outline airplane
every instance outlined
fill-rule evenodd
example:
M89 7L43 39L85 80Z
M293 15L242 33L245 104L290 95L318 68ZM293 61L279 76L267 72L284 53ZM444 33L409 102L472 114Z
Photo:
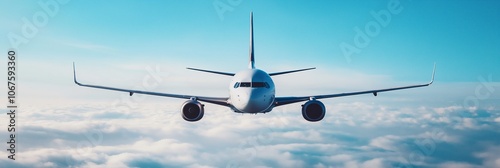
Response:
M307 68L280 72L268 73L255 67L254 46L253 23L253 12L250 13L250 31L249 60L248 69L235 73L222 72L216 71L193 68L186 69L227 76L233 76L229 86L229 97L211 97L165 93L147 91L124 89L119 88L95 85L85 84L78 82L76 75L75 64L73 61L74 82L79 86L118 91L123 92L128 92L131 97L134 94L141 94L168 97L174 98L187 99L181 106L182 119L191 122L199 121L204 115L204 106L201 102L210 103L228 107L237 113L247 113L254 114L271 112L273 108L289 104L301 102L305 102L302 106L302 115L305 120L312 122L316 122L321 120L325 117L326 109L323 103L318 99L321 99L366 94L372 94L376 97L379 92L383 92L406 89L422 87L428 86L432 84L434 80L435 70L436 65L434 65L431 81L427 83L423 84L372 90L342 93L292 97L276 97L275 92L275 86L271 77L274 76L304 71L315 69L316 68Z

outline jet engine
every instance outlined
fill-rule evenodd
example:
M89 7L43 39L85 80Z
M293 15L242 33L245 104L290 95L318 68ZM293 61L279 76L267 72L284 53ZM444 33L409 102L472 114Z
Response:
M325 115L326 109L323 103L319 101L315 100L311 100L302 105L302 114L305 120L312 122L316 122L321 120L323 119Z
M204 113L204 105L199 102L195 100L187 100L182 106L181 110L183 119L187 121L194 122L199 120L203 117Z

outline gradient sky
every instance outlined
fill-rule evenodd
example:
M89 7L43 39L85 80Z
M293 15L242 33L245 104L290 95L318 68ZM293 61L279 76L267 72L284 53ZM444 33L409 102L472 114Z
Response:
M339 46L343 41L352 45L355 34L354 28L359 27L364 30L366 24L374 20L369 11L387 10L389 1L377 2L352 1L348 2L318 1L305 3L301 1L243 1L235 6L229 6L234 10L223 13L221 19L213 6L214 1L157 1L145 3L138 1L123 2L119 1L70 1L61 7L57 14L49 19L49 23L43 27L29 43L20 46L26 57L56 60L61 63L75 61L79 62L92 60L106 62L120 60L156 60L192 62L191 64L218 67L221 61L229 61L234 62L233 66L221 67L222 70L235 71L239 70L245 65L248 47L248 20L250 10L255 12L255 50L259 67L266 69L281 65L314 66L321 68L338 67L389 75L398 80L420 80L427 76L435 61L438 65L440 82L467 82L476 81L479 75L499 72L499 44L498 1L458 1L451 3L447 1L400 1L401 13L392 15L391 20L386 27L382 27L378 35L370 38L371 42L348 62ZM24 2L4 1L9 8L2 10L2 25L2 32L21 33L22 17L32 20L32 16L42 8L35 2ZM2 38L2 46L10 46L7 38ZM222 4L231 5L222 0Z
M20 102L25 113L20 127L25 129L20 148L27 152L18 154L26 160L13 162L1 158L0 163L26 168L41 162L46 167L64 167L69 163L84 167L89 166L148 167L177 166L189 167L258 166L283 167L294 165L313 165L319 167L388 167L402 164L400 157L419 149L412 143L423 139L436 130L444 130L446 135L433 139L440 148L423 160L410 164L419 167L453 166L476 167L499 167L500 157L489 154L500 153L499 125L500 77L500 1L491 0L425 1L306 1L264 0L148 1L120 0L101 1L63 0L11 1L0 1L0 46L4 52L15 46L19 54ZM178 110L183 100L149 97L130 100L122 93L78 87L73 84L71 66L75 61L81 82L128 88L141 88L145 77L151 74L151 69L162 79L158 86L150 89L155 91L212 96L226 96L229 78L188 71L185 66L233 72L246 68L248 63L249 13L254 11L254 27L256 66L269 72L311 67L319 69L275 78L279 96L321 94L373 89L426 82L430 79L433 63L437 63L436 82L432 87L382 94L377 97L363 96L325 100L329 113L323 122L314 124L302 121L299 104L276 109L276 113L255 116L233 114L226 108L209 105L205 108L219 113L207 113L200 123L186 123L179 116ZM398 2L400 12L391 14L391 20L369 39L370 43L359 48L360 52L348 57L342 52L341 43L355 46L356 28L365 31L366 24L380 24L371 12L387 12L390 5ZM97 129L103 133L105 140L82 154L76 146L86 134ZM38 31L28 38L23 32L28 24L34 24ZM133 101L134 107L126 110L117 106L116 102ZM47 13L43 4L57 4L53 14ZM11 41L14 36L24 38L25 42L17 45ZM177 155L173 152L156 151L155 146L163 150L186 150ZM145 132L140 124L145 122L154 129ZM460 150L463 154L449 155L452 149ZM243 144L228 140L232 138L243 140ZM222 13L218 12L219 6L229 10ZM180 156L175 160L168 160L167 156ZM278 127L261 126L271 122ZM29 139L40 138L42 142L33 142ZM69 156L71 161L60 161ZM142 150L148 144L154 147ZM250 153L252 160L244 158ZM227 160L240 160L232 164ZM207 140L201 144L196 139ZM471 99L479 101L471 105ZM143 115L136 111L148 111ZM231 153L240 154L232 158ZM199 154L201 158L190 158Z

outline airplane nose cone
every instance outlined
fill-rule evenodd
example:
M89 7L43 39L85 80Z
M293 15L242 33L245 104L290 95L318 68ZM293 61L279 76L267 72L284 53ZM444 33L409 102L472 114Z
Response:
M267 109L268 105L269 104L265 101L267 100L263 93L258 92L254 91L248 91L250 92L246 92L248 98L246 101L246 103L243 109L245 112L254 113L261 112Z

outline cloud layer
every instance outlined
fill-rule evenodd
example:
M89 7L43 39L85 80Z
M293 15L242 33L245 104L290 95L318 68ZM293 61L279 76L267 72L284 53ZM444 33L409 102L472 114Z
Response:
M139 106L130 107L115 103L98 103L60 106L36 107L22 107L21 123L19 127L18 150L16 161L12 161L2 158L1 163L10 167L211 167L400 167L408 166L421 167L500 167L500 133L498 129L500 114L497 106L486 109L469 109L459 106L437 107L406 107L396 108L385 105L359 102L326 104L329 110L324 120L317 123L311 123L304 120L300 114L300 104L281 107L268 114L246 115L236 114L225 108L211 105L206 106L206 115L201 121L193 123L186 122L180 117L178 103L143 103ZM7 156L6 152L2 150L1 155Z

